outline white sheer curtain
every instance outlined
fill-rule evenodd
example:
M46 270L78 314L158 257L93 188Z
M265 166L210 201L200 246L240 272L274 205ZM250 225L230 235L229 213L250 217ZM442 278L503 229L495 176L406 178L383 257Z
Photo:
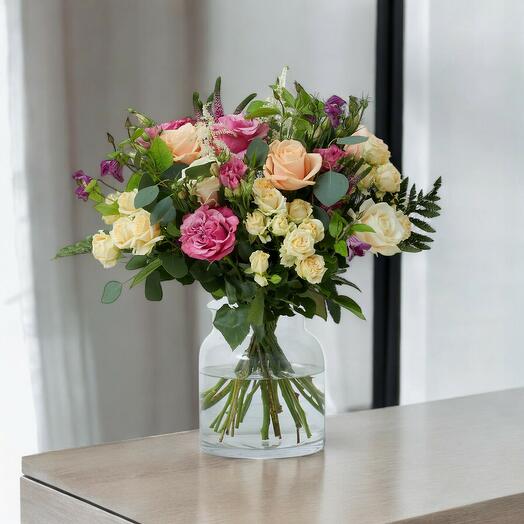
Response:
M524 188L522 181L524 126L524 70L522 66L524 4L518 0L491 1L487 0L452 1L407 0L406 6L405 43L405 100L404 173L424 186L438 176L443 175L443 216L435 221L437 232L434 250L403 259L402 402L407 403L469 394L524 385L524 356L521 332L524 280L521 267L524 254L524 239L521 229Z

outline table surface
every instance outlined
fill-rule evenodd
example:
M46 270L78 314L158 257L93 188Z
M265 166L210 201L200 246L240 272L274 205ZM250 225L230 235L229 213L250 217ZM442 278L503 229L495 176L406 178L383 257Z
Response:
M194 431L46 453L22 458L22 469L25 476L120 516L126 521L156 524L178 522L204 523L269 522L355 522L360 524L397 521L469 505L481 508L484 520L471 519L466 522L490 522L484 501L493 501L493 508L510 507L524 509L524 476L524 388L394 408L351 413L327 418L327 445L325 451L308 457L259 461L220 458L201 454L198 448L198 434ZM432 522L459 522L436 519ZM516 522L524 522L520 512Z

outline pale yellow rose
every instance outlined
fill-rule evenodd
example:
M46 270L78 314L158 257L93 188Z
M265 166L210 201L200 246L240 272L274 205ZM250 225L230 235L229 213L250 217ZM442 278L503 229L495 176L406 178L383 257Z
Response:
M310 232L314 238L315 243L319 242L324 239L325 234L324 229L324 225L320 220L313 218L305 218L302 222L297 228L306 230Z
M259 286L264 287L268 285L268 281L266 276L259 274L255 274L254 276L254 280Z
M201 150L197 135L197 133L194 125L188 122L176 130L165 130L159 135L168 147L172 154L174 161L186 164L190 164L200 156Z
M401 212L402 211L397 211L396 213L397 217L401 224L403 228L404 232L402 239L402 241L408 239L411 235L411 231L412 225L408 217Z
M127 216L123 216L116 220L110 233L110 235L116 247L120 249L131 249L134 244L134 235L133 222L131 218Z
M289 257L293 257L296 259L303 259L314 254L315 250L314 248L315 240L311 232L305 229L295 229L285 236L281 249L281 255Z
M105 204L109 205L113 204L118 201L118 199L121 193L117 191L117 192L107 195L104 202ZM110 225L114 223L119 217L119 213L114 215L104 215L103 214L102 219L105 224Z
M300 199L294 199L293 201L287 204L287 210L289 218L295 223L298 224L310 216L311 216L313 209L310 203Z
M197 182L194 188L195 194L197 195L198 199L201 204L205 204L213 206L218 204L220 184L219 178L215 176L209 176Z
M401 177L400 173L391 162L389 162L376 168L376 173L374 179L375 187L381 192L397 193L400 189Z
M360 159L362 155L362 147L363 143L358 143L360 144L346 145L344 148L345 151L357 159ZM350 136L358 136L369 137L372 135L364 125Z
M93 257L101 263L104 268L111 268L115 266L120 255L120 251L114 244L111 236L101 230L92 237L92 251Z
M314 178L321 168L322 164L322 158L320 154L316 153L308 153L302 143L296 140L287 140L281 141L275 140L270 144L269 151L264 168L264 175L276 188L284 190L297 190L315 183Z
M361 144L362 156L367 163L371 165L377 166L388 163L390 157L390 153L387 145L379 138L372 134L371 133L367 141Z
M314 254L302 260L299 260L296 265L296 271L299 277L307 281L312 284L318 284L321 282L326 270L324 258L320 255Z
M134 189L133 191L121 193L118 197L118 203L119 211L120 215L130 215L134 214L137 210L134 205L134 200L139 189Z
M251 235L258 236L260 240L264 243L270 241L270 237L267 232L267 228L269 223L269 218L260 211L258 209L247 215L244 223L247 231Z
M163 236L159 235L160 231L160 227L158 223L152 226L150 222L150 213L145 210L141 209L133 216L132 224L133 238L133 254L138 255L146 255L150 253L156 243L163 239Z
M276 236L285 236L288 232L297 226L293 223L289 223L288 218L286 213L279 213L272 218L270 223L269 228L272 234Z
M373 228L375 232L358 232L356 234L360 240L371 245L371 252L381 254L386 256L390 256L400 252L398 245L406 236L405 225L400 221L394 208L384 202L378 203L374 203L372 199L367 199L361 206L359 212L361 214L358 221Z
M256 250L251 254L249 258L251 271L254 273L260 274L262 275L266 273L269 267L269 259L270 255L260 250Z
M367 192L374 183L375 179L376 170L377 168L376 167L372 167L372 168L368 174L357 183L357 186L360 191L367 193Z
M267 179L261 178L256 178L253 184L252 192L254 196L254 201L260 210L262 212L267 215L272 215L286 211L286 202L285 198L279 190L275 188L271 182Z

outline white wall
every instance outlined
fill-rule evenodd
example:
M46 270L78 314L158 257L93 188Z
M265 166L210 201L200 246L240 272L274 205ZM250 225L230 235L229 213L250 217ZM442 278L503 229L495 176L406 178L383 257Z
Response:
M435 221L437 231L434 250L422 255L403 256L402 402L407 403L469 394L524 385L524 347L520 329L524 307L524 274L521 267L524 254L524 234L522 230L524 139L524 34L522 27L524 4L518 0L439 0L407 0L406 8L404 174L426 185L438 176L443 175L443 216Z

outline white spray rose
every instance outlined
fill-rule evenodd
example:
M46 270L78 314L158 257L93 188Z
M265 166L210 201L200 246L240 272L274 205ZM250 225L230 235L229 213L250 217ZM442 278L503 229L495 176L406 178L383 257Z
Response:
M296 227L294 223L290 224L287 217L287 213L279 213L273 217L269 225L269 229L273 235L278 236L285 236L288 232Z
M305 219L311 216L313 209L311 204L303 200L299 199L296 199L291 202L287 204L287 210L290 220L297 224L299 224Z
M92 237L92 253L95 259L99 261L103 266L105 268L111 268L115 266L120 255L120 251L114 244L111 236L101 230Z
M118 203L119 211L120 215L130 215L134 214L137 210L134 205L134 201L135 197L138 192L138 189L134 189L133 191L121 193L118 198Z
M247 231L250 235L257 236L264 243L269 242L271 238L267 232L267 230L269 223L269 218L260 211L256 210L248 214L245 220L245 226Z
M357 237L362 241L371 245L371 252L381 254L386 256L390 256L400 252L398 245L406 236L405 227L399 218L395 209L386 203L374 203L372 199L368 199L361 205L359 222L367 225L373 228L375 232L356 233Z
M404 234L402 238L402 241L408 239L411 235L411 231L412 225L408 217L401 212L402 211L397 211L396 213L397 217L403 228L404 232Z
M320 220L313 218L305 218L302 222L297 228L302 229L309 231L314 237L315 243L319 242L324 239L325 234L324 229L324 225Z
M387 163L377 167L374 181L376 188L381 192L397 193L400 189L401 177L400 173L391 162Z
M285 198L280 191L273 186L269 179L263 178L258 178L254 181L252 190L254 197L254 201L262 213L269 215L274 215L286 211L286 202Z
M152 226L150 222L150 213L142 209L141 209L133 216L133 227L134 237L133 254L138 255L146 255L150 253L156 243L163 239L163 236L159 235L160 231L160 227L158 223Z
M196 183L194 187L195 194L197 195L200 204L207 204L213 206L218 204L218 198L220 186L220 181L218 177L214 176L210 176L203 179Z
M379 138L374 135L370 135L367 140L362 145L361 152L362 150L362 156L367 163L371 165L378 166L387 163L390 157L390 153L387 145Z
M132 249L134 242L134 236L133 223L131 219L127 216L123 216L118 219L113 225L110 235L116 247L120 249Z
M282 244L280 252L282 265L289 267L289 263L293 264L297 259L298 261L314 254L315 250L314 248L315 240L311 232L305 229L295 229L286 235Z
M296 265L296 271L299 277L304 279L313 284L317 284L321 282L326 270L324 258L320 255L314 254L302 260L299 260Z

